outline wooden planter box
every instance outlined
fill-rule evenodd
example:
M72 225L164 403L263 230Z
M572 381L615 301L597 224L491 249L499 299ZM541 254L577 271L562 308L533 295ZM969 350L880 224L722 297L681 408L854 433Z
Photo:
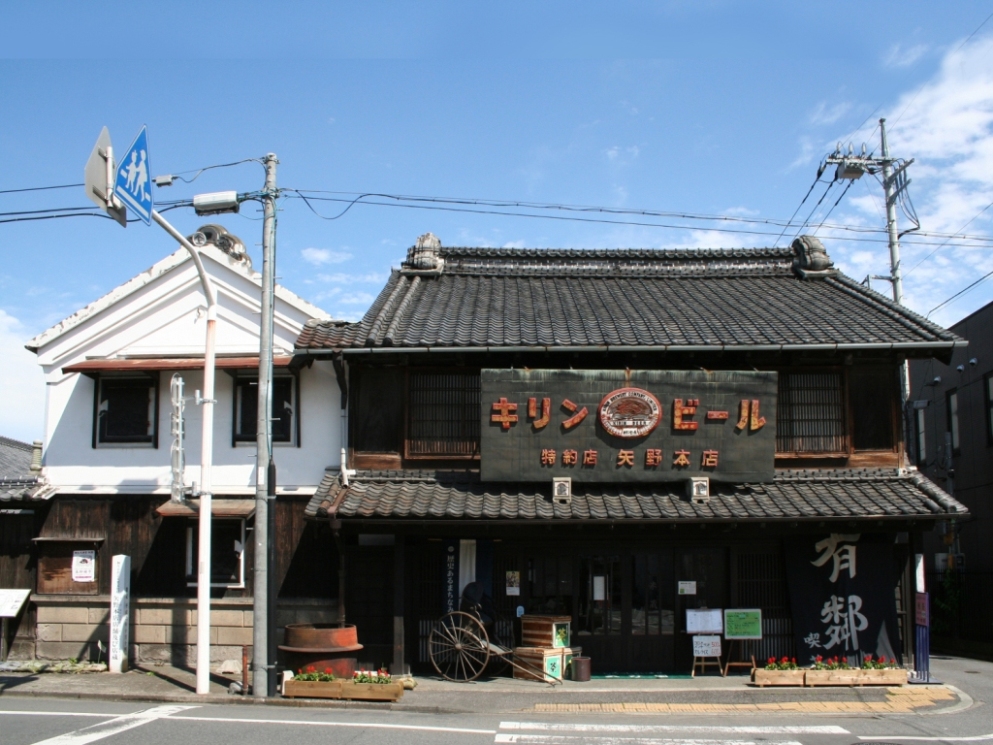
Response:
M768 686L797 686L801 687L804 685L805 671L801 669L795 670L777 670L755 669L752 672L752 681L757 685L761 687Z
M854 686L875 685L898 686L907 684L907 674L905 670L898 668L892 669L875 669L807 670L805 674L805 685L812 687L817 686Z
M549 683L561 682L564 675L564 653L570 649L551 648L515 647L514 652L514 657L521 666L514 665L512 676L516 679L542 681Z
M361 683L337 680L328 682L306 681L299 681L291 679L284 682L282 696L289 697L383 701L397 701L403 696L403 683L397 682L385 684Z
M571 641L571 616L537 615L523 615L521 619L522 635L522 646L532 648L569 648Z

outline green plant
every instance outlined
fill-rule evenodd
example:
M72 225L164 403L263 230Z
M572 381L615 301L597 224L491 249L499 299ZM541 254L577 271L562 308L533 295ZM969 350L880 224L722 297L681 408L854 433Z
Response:
M353 678L353 682L360 683L383 684L388 684L392 682L392 678L388 671L384 669L380 669L374 672L366 671L355 671Z
M336 679L330 668L326 668L323 672L319 671L313 666L308 666L306 670L302 669L298 670L294 676L294 680L304 681L325 682L330 682Z
M863 669L890 669L897 668L898 666L895 659L891 658L887 661L885 657L875 657L871 654L867 654L863 659L861 667Z
M769 657L767 661L766 670L797 670L798 666L795 658L790 658L783 656L778 660L774 657Z

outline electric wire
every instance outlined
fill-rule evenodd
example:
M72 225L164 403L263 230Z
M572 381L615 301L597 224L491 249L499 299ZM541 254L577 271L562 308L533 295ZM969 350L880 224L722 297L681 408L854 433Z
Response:
M168 175L185 183L191 183L199 177L203 172L214 169L230 167L250 162L255 162L264 165L263 160L256 158L248 158L239 161L228 163L212 165L198 169L191 169L186 171L178 172L174 174L162 174ZM183 175L192 173L196 174L190 179L183 178Z
M51 186L35 187L0 190L0 194L5 194L31 192L37 191L54 190L72 188L83 187L84 183L79 183L77 184L57 185Z
M836 181L831 181L823 193L820 198L799 228L793 238L790 242L797 239L803 230L810 221L814 214L823 202L827 195L835 185Z
M789 228L793 220L820 180L820 168L819 170L819 174L812 183L810 187L798 206L787 222L783 227L783 229L780 234L773 243L773 247L777 246L782 237Z
M812 234L816 235L818 231L823 227L827 219L844 197L855 181L852 179L842 192L819 224L813 228Z
M964 295L993 275L993 271L990 272L971 283L967 286L954 294L941 303L930 310L927 315L926 318L928 317L937 310L947 305L959 297Z
M917 268L926 261L933 257L940 249L949 244L951 238L950 238L939 245L916 264L904 273L904 277ZM993 207L993 202L990 202L975 215L963 225L959 232L967 227L991 207Z

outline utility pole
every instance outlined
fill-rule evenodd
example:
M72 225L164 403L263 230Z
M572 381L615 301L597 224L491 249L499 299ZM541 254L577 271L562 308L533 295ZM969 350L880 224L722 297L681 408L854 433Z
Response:
M882 172L885 197L887 228L891 268L889 277L873 277L891 281L893 300L898 304L903 304L903 294L899 234L897 226L897 204L901 194L906 190L910 183L905 171L915 160L911 159L894 168L897 161L890 157L884 117L879 122L881 137L881 158L866 155L864 145L860 155L854 155L850 145L848 154L842 154L840 142L835 152L825 159L824 164L837 164L835 180L856 180L866 173L874 174ZM904 426L905 442L909 442L910 424L907 406L911 394L908 364L906 360L900 365L901 396Z
M270 693L270 679L275 679L275 670L270 648L270 625L276 621L270 610L275 605L275 598L270 596L270 529L275 510L275 465L272 456L271 431L275 265L276 192L276 168L278 161L275 154L269 152L264 159L266 175L263 197L264 210L263 231L263 256L259 362L258 375L256 491L254 541L253 672L252 684L254 698L266 698Z

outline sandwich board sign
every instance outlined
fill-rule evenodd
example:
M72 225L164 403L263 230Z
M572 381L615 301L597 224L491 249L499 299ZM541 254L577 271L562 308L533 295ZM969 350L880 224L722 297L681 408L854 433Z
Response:
M123 158L117 163L114 190L116 196L144 222L150 226L153 201L148 156L147 127L143 126Z

